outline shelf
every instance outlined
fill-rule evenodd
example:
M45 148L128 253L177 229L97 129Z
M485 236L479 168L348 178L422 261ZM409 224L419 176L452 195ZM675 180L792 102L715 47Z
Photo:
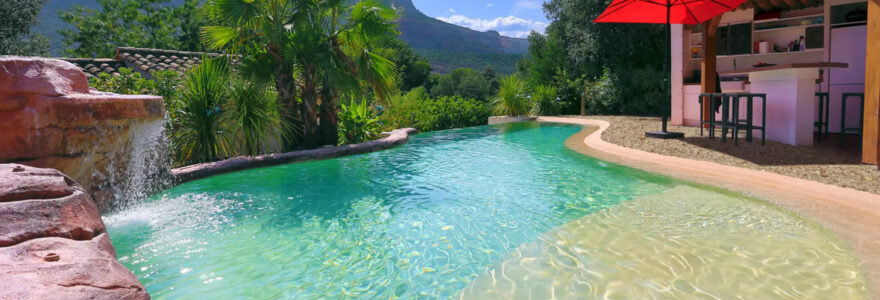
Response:
M767 32L774 31L778 31L785 30L798 29L802 28L813 27L824 26L824 24L811 24L809 25L803 25L784 27L775 28L763 29L756 29L752 31L755 33Z
M831 28L838 28L843 27L856 26L867 25L867 21L855 21L853 22L847 22L831 24Z
M790 21L800 19L824 17L824 14L815 14L811 15L799 16L795 17L783 18L772 19L760 20L753 21L753 24L761 24L775 22L779 22Z
M798 51L780 52L776 52L761 54L751 54L754 56L778 55L783 54L791 54L812 53L821 52L825 50L822 48L817 48L813 49L807 49L803 51Z

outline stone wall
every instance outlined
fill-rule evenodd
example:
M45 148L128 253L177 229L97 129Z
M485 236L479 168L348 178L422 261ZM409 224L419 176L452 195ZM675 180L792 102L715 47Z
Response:
M161 97L104 93L89 89L85 74L73 64L60 60L26 57L0 56L0 163L14 162L37 167L47 167L57 169L79 182L92 194L102 212L110 207L111 198L125 187L126 174L133 152L132 141L140 138L138 128L155 128L164 117L164 106Z
M56 170L35 168L16 164L0 164L0 299L149 299L148 295L133 273L117 262L115 251L106 232L97 207L83 188L73 180Z

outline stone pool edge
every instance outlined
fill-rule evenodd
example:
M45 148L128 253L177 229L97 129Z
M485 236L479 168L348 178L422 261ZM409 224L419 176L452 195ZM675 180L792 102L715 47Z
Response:
M880 299L880 231L876 230L880 225L880 195L772 173L718 164L712 162L667 156L629 148L607 142L601 139L601 135L611 124L604 120L559 117L539 117L537 121L544 122L582 125L585 129L566 140L566 146L583 154L635 168L672 177L735 191L775 204L818 222L831 229L849 245L861 260L869 286L869 295L874 299Z
M418 133L415 128L403 128L390 131L386 137L376 140L363 143L329 147L281 153L268 154L257 156L241 156L220 161L196 164L173 169L170 172L174 180L171 185L175 185L216 175L248 169L272 166L296 162L330 159L346 156L373 152L388 149L405 144L408 140L409 135Z

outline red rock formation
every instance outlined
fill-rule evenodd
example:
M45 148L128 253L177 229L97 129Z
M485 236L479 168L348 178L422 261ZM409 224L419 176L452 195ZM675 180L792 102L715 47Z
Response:
M106 232L95 204L81 186L61 172L50 169L42 169L13 164L0 164L0 299L149 299L148 295L135 276L117 261L115 251Z
M164 106L160 96L122 95L90 91L86 77L79 68L69 62L43 58L0 56L0 163L13 162L39 167L47 167L57 169L69 175L84 186L96 200L102 212L109 208L109 200L106 195L113 194L110 190L120 185L118 176L128 165L132 127L149 122L156 122L164 118Z

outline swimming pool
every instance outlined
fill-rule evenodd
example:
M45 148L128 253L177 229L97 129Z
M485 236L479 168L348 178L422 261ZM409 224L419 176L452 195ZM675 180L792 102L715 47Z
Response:
M624 295L639 298L724 297L867 298L865 277L856 258L843 242L819 225L771 205L731 193L695 185L596 160L566 148L563 142L582 127L534 122L478 127L427 133L411 137L405 146L374 153L236 172L182 184L131 208L104 217L120 260L135 273L154 298L471 298L565 298Z

